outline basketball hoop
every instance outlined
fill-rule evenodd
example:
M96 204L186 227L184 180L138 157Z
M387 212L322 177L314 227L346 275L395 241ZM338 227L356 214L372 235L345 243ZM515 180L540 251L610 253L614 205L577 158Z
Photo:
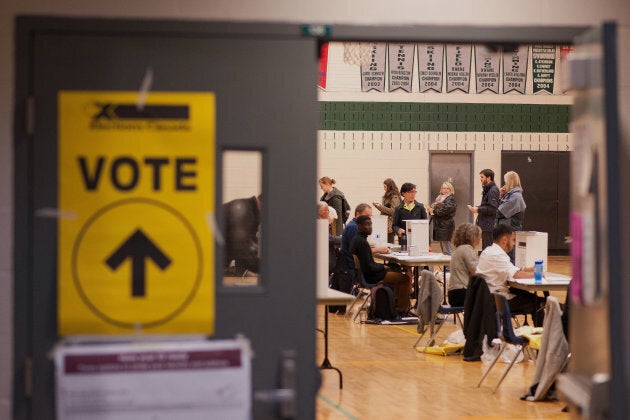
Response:
M344 63L352 65L366 66L370 64L371 60L371 43L361 42L343 42L344 53L343 54L343 59Z

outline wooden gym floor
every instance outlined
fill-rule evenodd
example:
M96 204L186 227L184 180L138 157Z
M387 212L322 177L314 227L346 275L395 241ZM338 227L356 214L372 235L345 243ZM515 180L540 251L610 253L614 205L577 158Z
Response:
M392 325L388 326L353 323L350 316L331 314L329 318L329 359L333 365L341 370L343 375L343 389L339 390L339 376L336 371L328 369L321 371L322 383L317 396L317 419L422 419L426 418L455 419L569 419L569 414L560 412L565 405L561 402L530 402L519 400L525 394L536 369L533 362L527 361L515 364L496 393L491 392L507 365L499 362L480 388L475 387L487 366L480 362L464 362L459 355L445 357L420 353L412 347L418 336L415 325ZM570 256L550 256L548 265L551 272L571 274ZM451 317L438 334L438 342L444 341L455 328ZM324 342L322 334L317 332L317 365L323 360ZM323 307L318 307L318 327L323 328ZM564 293L555 295L564 303L565 297Z

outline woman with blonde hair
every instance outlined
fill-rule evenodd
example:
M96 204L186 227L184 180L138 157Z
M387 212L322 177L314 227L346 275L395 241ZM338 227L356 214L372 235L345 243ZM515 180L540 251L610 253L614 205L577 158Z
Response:
M455 228L454 216L455 216L457 205L454 195L454 188L451 182L444 182L441 186L440 193L435 200L427 210L431 218L433 225L433 240L438 241L444 254L451 255L451 237Z
M333 185L337 182L329 177L325 176L319 179L319 184L323 194L319 200L327 203L329 207L333 208L337 214L337 218L333 224L331 224L331 234L334 236L341 235L343 228L343 221L344 217L343 212L343 201L345 197L343 193Z
M512 227L516 231L521 231L523 228L523 223L526 206L522 192L523 192L519 175L513 171L508 171L504 176L505 185L500 190L500 199L496 214L496 224L506 224ZM512 263L515 264L515 250L513 249L508 254Z
M388 178L383 181L384 193L381 203L373 202L374 207L380 211L382 215L388 215L388 242L393 244L395 235L392 229L392 222L395 208L401 203L401 194L394 180L390 178Z
M476 249L480 247L482 238L482 231L480 227L471 223L463 223L454 231L452 241L455 248L451 256L450 269L450 278L448 284L448 301L451 306L464 306L466 291L469 281L469 277L476 273L478 258Z

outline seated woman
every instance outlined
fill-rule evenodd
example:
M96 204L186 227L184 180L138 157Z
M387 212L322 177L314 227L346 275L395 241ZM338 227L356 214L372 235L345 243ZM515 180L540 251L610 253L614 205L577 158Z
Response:
M452 240L453 244L456 248L451 255L450 270L450 278L448 284L448 301L451 306L464 306L466 291L470 276L476 273L478 258L476 248L480 248L482 237L482 231L480 227L471 223L465 223L458 226L454 232Z

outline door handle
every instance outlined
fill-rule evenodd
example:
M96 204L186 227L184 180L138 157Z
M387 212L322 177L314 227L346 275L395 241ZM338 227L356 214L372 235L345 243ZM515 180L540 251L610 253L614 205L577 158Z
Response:
M287 419L293 419L297 416L296 404L297 388L296 390L297 378L297 352L294 350L284 350L282 354L280 369L280 388L276 389L258 390L254 392L254 397L255 401L269 403L278 403L280 418Z

